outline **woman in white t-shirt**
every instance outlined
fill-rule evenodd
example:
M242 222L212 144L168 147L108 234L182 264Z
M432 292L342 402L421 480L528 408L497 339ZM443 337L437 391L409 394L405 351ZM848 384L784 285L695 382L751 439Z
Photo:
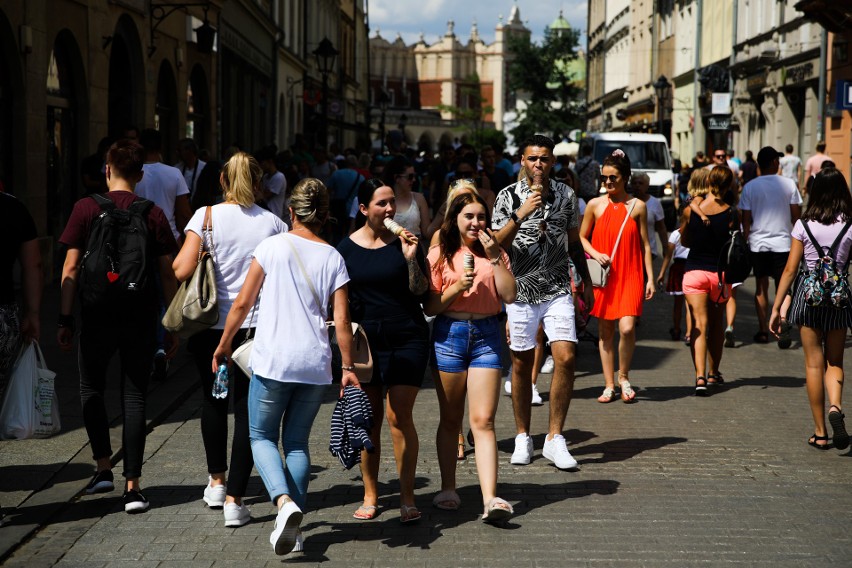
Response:
M324 394L332 380L330 346L325 322L328 302L333 301L335 326L339 329L350 329L347 286L349 276L341 254L317 236L329 215L329 192L319 179L306 178L296 185L291 196L290 211L293 227L289 233L269 237L258 245L244 284L229 313L221 340L213 355L211 371L224 362L230 363L234 336L256 302L262 286L263 292L257 305L257 324L250 362L253 373L249 389L249 430L255 465L278 512L270 541L277 555L301 550L302 541L300 528L310 475L309 435ZM360 386L353 372L351 334L338 334L342 363L341 395L345 385ZM278 448L279 437L282 443L286 467Z
M223 508L225 526L242 526L250 520L250 512L242 504L253 465L248 428L248 401L249 379L236 367L232 368L228 398L220 399L211 396L215 373L210 371L210 360L221 339L227 315L244 282L255 249L265 238L288 230L282 220L254 203L254 189L260 185L262 171L255 159L244 152L237 152L224 164L220 177L224 202L215 206L199 208L187 224L184 244L173 265L177 279L182 282L191 277L197 266L198 253L202 240L214 259L219 317L219 321L211 328L195 334L189 339L188 348L198 369L203 396L201 428L209 475L202 499L212 508ZM228 470L228 420L229 398L234 402L234 434L231 451L230 474L226 477ZM239 345L255 321L246 320L232 342ZM204 217L209 208L211 231L205 235L203 229Z
M823 256L830 253L836 264L840 275L846 275L852 250L852 197L843 174L835 168L826 168L816 175L809 193L807 209L793 228L790 253L779 283L769 323L770 332L779 337L786 318L790 325L798 325L804 353L807 391L815 426L814 433L806 443L820 450L827 450L829 446L825 422L825 395L827 390L830 405L828 418L833 430L833 446L841 451L849 447L849 436L846 430L842 408L843 364L846 330L852 326L852 306L845 277L840 279L846 287L847 298L838 305L828 302L813 307L804 297L808 286L802 285L806 274L802 272L793 284L803 257L808 271L813 271ZM782 305L792 285L792 305L787 313L782 315ZM814 245L814 239L822 250L818 250Z

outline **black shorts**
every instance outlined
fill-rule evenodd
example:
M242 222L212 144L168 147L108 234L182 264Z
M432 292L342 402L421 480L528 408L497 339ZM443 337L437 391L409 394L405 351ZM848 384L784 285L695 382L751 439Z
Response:
M372 320L364 320L360 322L367 335L374 364L374 371L371 384L388 387L398 385L420 387L423 382L431 350L428 327L423 319L415 320L410 315L393 318L386 318L380 321Z
M770 251L760 252L751 251L751 261L755 278L770 277L776 281L776 285L780 279L787 262L789 252L774 252Z

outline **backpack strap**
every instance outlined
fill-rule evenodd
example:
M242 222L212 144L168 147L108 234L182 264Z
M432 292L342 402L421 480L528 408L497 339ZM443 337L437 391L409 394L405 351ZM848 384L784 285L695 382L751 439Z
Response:
M826 248L819 244L819 243L814 236L811 231L806 221L802 221L802 224L812 244L818 252L819 256L824 256L825 253L824 249Z
M154 202L144 198L139 198L132 203L129 208L129 211L140 214L142 216L147 218L147 217L154 205Z
M99 205L97 206L103 211L109 211L115 209L116 207L115 203L110 199L103 195L99 193L94 193L89 196Z
M829 253L834 260L840 244L843 238L846 234L852 224L852 220L850 218L844 226L829 249Z

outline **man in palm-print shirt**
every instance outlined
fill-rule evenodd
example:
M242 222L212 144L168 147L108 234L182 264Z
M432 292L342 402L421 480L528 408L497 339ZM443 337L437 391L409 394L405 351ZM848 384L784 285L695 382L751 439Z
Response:
M500 190L495 204L492 224L499 242L508 251L518 288L516 303L506 306L513 366L512 383L512 399L517 431L511 464L522 465L530 464L533 451L530 424L532 385L531 381L537 330L541 323L550 342L555 365L551 386L549 427L542 454L560 469L577 468L577 463L568 451L562 432L573 390L575 348L577 343L573 302L571 296L571 263L583 281L583 295L587 306L591 308L593 301L592 288L579 235L580 218L577 197L570 187L549 177L554 161L552 139L537 134L521 145L522 165L519 181Z

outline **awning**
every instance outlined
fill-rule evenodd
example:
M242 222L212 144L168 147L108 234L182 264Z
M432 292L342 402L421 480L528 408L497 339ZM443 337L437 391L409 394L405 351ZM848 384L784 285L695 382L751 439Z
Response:
M829 31L836 33L842 33L847 30L852 23L852 0L801 0L795 4L795 9L803 13L808 18L815 21Z

